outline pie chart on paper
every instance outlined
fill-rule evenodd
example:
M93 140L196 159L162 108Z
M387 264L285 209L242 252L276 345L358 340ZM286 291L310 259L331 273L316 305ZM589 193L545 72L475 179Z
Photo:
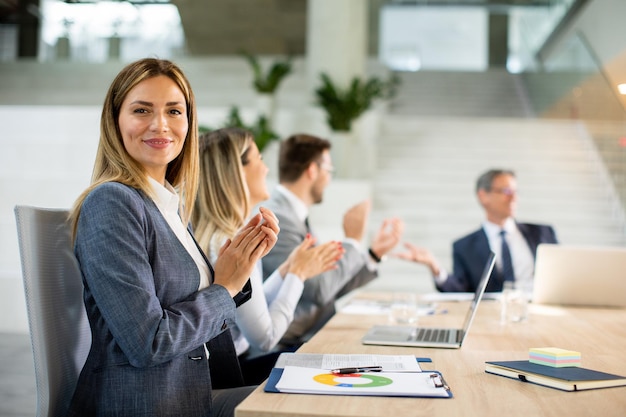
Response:
M314 381L322 384L340 387L359 388L371 388L380 387L392 384L393 381L389 378L377 375L354 373L356 374L345 374L341 375L326 373L313 376Z

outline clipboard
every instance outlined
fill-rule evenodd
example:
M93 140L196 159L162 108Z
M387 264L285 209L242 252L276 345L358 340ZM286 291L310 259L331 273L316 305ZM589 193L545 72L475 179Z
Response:
M436 398L452 398L453 395L450 388L439 371L427 371L416 373L412 373L413 377L419 375L420 379L429 381L428 389L422 389L417 386L414 392L396 393L373 389L367 393L347 388L340 392L333 392L333 387L329 385L326 390L321 386L319 391L314 392L307 390L293 390L287 391L277 388L285 370L284 368L273 368L267 380L264 388L264 392L273 393L288 393L320 395L340 395L363 396L405 397ZM388 373L373 373L365 375L370 378L382 378L386 379L393 375L405 377L410 375L407 373L402 374ZM341 376L328 374L326 370L316 370L309 368L306 370L319 373L318 377L322 377L330 382L330 378L341 378ZM333 384L331 385L348 387L349 384Z

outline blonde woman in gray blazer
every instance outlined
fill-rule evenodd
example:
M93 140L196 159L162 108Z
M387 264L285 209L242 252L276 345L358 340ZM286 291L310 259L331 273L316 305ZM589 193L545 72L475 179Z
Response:
M235 407L254 387L212 390L211 368L228 365L210 362L212 355L227 359L234 351L228 328L234 323L236 307L250 297L248 278L255 264L275 243L278 229L275 217L264 212L255 217L222 250L216 263L212 266L197 245L188 225L198 182L198 146L195 102L189 83L179 68L168 60L143 59L126 66L115 78L106 96L101 119L101 133L91 186L78 198L72 213L76 255L83 276L85 305L92 333L91 349L81 372L70 408L69 416L233 416ZM226 373L238 370L222 369Z

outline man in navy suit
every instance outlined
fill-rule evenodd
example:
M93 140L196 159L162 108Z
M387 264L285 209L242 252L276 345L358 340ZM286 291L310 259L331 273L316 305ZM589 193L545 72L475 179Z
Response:
M450 274L440 267L433 255L426 249L417 247L409 243L405 243L406 251L395 256L423 264L429 267L433 275L437 290L447 292L472 292L476 289L491 249L496 255L497 262L485 291L492 292L502 291L504 280L512 280L525 287L532 283L537 246L541 243L558 243L555 232L552 226L517 222L514 218L517 202L517 183L515 174L512 170L493 169L484 173L478 178L476 186L477 197L486 214L486 218L479 230L457 240L453 244L453 272Z

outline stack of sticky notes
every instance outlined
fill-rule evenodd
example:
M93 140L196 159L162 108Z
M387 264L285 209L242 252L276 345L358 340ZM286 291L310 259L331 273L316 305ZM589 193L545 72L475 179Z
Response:
M581 364L581 353L554 347L546 347L544 348L533 348L529 349L529 362L554 367L579 367Z

